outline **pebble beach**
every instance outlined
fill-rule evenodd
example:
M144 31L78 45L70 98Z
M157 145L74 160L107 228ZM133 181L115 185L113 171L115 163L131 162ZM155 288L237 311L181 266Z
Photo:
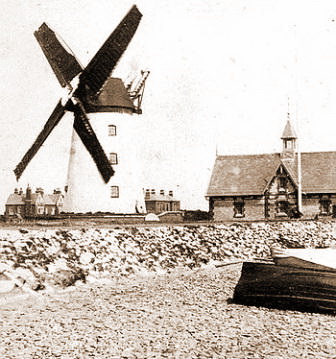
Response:
M71 230L38 230L26 228L1 230L1 266L20 279L24 279L31 292L17 290L0 296L2 333L0 341L0 358L262 358L336 358L336 316L244 306L231 303L234 288L240 276L241 261L255 257L268 258L270 246L275 244L284 248L317 247L335 246L334 222L306 222L236 224L200 226L167 226L148 228L125 227L104 229L90 228ZM218 267L220 263L232 264Z

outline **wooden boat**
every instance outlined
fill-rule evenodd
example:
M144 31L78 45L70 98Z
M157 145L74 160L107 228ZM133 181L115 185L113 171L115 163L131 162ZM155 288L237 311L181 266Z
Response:
M336 314L336 250L306 250L290 250L273 252L273 262L244 262L243 264L241 276L235 289L233 299L234 303L304 311L332 312ZM325 256L324 260L320 258Z

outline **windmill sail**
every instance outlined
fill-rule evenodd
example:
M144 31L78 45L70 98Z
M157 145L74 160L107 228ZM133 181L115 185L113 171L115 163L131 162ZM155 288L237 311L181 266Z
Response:
M89 90L89 96L93 96L97 95L108 78L124 52L132 38L138 26L142 16L137 7L134 5L124 18L98 51L80 76L80 83L79 90L85 91Z
M67 51L63 45L61 44L54 31L52 31L44 22L38 30L34 32L34 34L41 48L54 72L56 76L62 87L65 87L69 85L71 80L82 71L82 67L77 60L70 50Z
M74 112L75 118L74 123L74 127L77 133L96 164L96 165L104 180L106 184L114 173L110 163L91 126L85 112L80 104L77 104L74 108Z
M33 144L16 167L14 171L17 180L20 178L23 172L31 160L43 144L51 132L54 128L59 122L65 113L65 109L60 100L59 101L44 127L38 136Z
M28 164L42 145L53 129L58 123L64 114L66 110L73 111L75 116L74 123L74 127L80 138L93 159L105 182L108 182L114 172L102 147L97 138L86 114L83 104L88 96L97 99L97 96L124 52L132 38L137 28L142 16L136 6L133 6L128 13L109 37L84 70L73 54L70 49L63 45L54 32L44 23L40 27L34 34L40 46L62 87L68 87L70 90L63 107L61 100L57 105L44 127L32 146L25 155L14 171L18 180ZM73 88L71 82L79 74L79 83L77 88Z

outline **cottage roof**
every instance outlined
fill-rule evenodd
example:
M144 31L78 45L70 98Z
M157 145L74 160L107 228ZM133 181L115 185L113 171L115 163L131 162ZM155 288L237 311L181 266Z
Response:
M167 195L153 194L146 194L145 201L177 201L177 199L172 196Z
M276 171L282 163L297 186L297 164L296 160L286 159L282 159L279 153L272 154L248 155L222 156L217 156L208 188L207 196L252 195L259 195L263 193L271 179L276 175ZM301 154L302 182L302 191L308 193L336 193L336 152L309 152Z
M31 203L35 205L38 201L38 200L45 205L56 205L59 199L59 198L63 196L62 194L44 194L43 196L39 193L32 193L31 196ZM22 194L12 193L14 194L10 194L7 200L6 205L24 205L25 203L26 197L24 193Z
M52 196L53 195L44 194L43 199L44 205L55 205L55 202Z
M43 202L43 198L41 194L39 193L32 193L31 196L32 204L36 204L38 199L41 200L38 202ZM25 196L24 197L25 199Z
M64 196L63 195L59 193L55 194L50 194L48 195L50 199L54 205L57 204L60 198Z
M25 204L24 199L21 195L14 193L12 194L10 194L7 200L6 205L23 205Z

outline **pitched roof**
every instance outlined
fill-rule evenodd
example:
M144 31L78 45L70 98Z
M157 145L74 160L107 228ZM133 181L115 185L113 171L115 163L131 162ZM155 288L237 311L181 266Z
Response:
M64 196L63 195L59 193L55 194L50 194L48 195L50 199L53 203L51 204L55 204L53 205L57 204L60 198Z
M56 205L59 198L63 196L62 194L46 194L42 195L38 193L33 193L32 192L31 197L32 204L36 204L38 199L38 198L42 200L41 202L45 205ZM12 193L14 194L10 194L7 200L6 205L24 205L25 203L26 198L25 194L21 194Z
M44 204L45 205L55 205L55 202L52 196L53 195L44 194L43 198Z
M250 155L222 156L217 156L206 196L253 195L258 195L263 194L267 184L276 175L276 171L282 163L297 186L297 162L286 158L282 159L279 153L272 154ZM302 182L302 191L306 193L336 193L336 152L309 152L301 154Z
M312 193L336 193L336 152L308 152L306 153L301 153L302 190L303 192ZM297 173L297 159L295 162L287 160L286 166L293 175L292 177L297 185L298 178Z
M12 194L10 194L7 200L6 205L23 205L25 204L24 200L21 195L14 193Z
M207 196L240 195L247 195L262 194L268 182L274 175L280 163L280 155L276 153L272 154L248 155L217 156L208 189Z
M155 194L150 194L152 193L148 194L150 195L146 194L145 201L177 201L177 199L172 196L167 195Z

